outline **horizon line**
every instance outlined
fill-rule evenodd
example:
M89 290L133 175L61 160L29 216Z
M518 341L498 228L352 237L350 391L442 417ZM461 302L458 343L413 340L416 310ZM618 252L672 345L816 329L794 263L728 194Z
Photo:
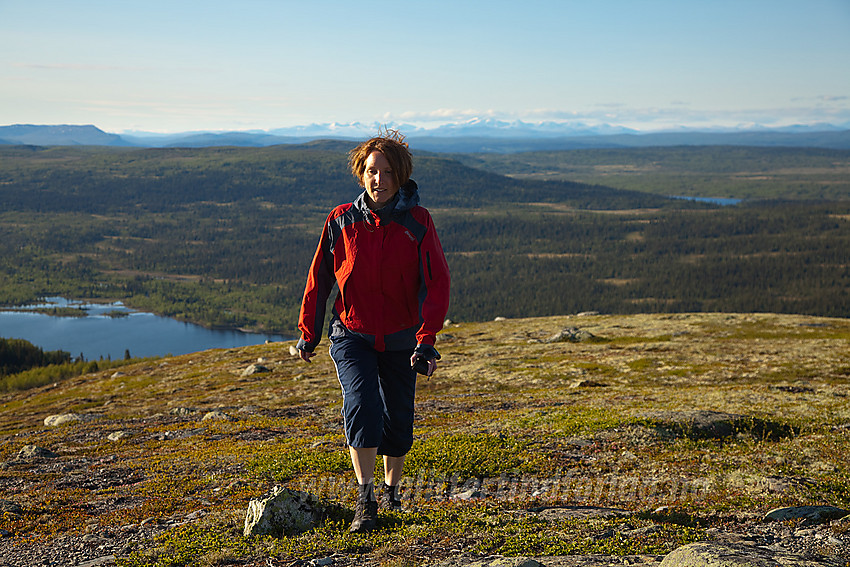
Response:
M278 136L299 136L299 130L303 130L300 136L325 135L343 138L347 135L360 136L377 125L384 127L413 129L405 136L410 137L439 134L451 134L453 129L480 128L481 132L467 134L487 137L487 132L507 134L514 129L521 133L524 126L526 136L535 133L550 137L572 137L693 133L737 133L782 131L786 132L803 131L808 133L850 131L850 123L812 122L798 122L781 125L768 125L753 123L730 125L697 125L679 124L656 128L637 128L618 124L602 123L592 124L576 121L548 121L528 122L520 120L486 120L447 122L432 127L428 127L391 121L387 122L376 121L370 122L354 121L345 123L336 121L276 127L220 128L210 128L164 131L137 129L109 130L92 123L34 123L22 122L0 125L0 128L25 127L47 128L54 127L69 127L76 128L91 127L107 134L130 136L170 136L212 134L246 134ZM459 132L455 130L453 134L458 137ZM544 132L540 128L550 128Z

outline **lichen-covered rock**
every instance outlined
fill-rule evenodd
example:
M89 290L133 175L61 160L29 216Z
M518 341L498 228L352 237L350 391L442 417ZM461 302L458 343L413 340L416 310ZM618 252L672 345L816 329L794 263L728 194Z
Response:
M44 426L58 426L76 422L82 421L82 417L80 415L73 413L68 413L66 414L61 414L48 416L44 421Z
M42 458L55 458L59 455L49 450L35 445L26 445L18 452L17 457L18 460L25 461Z
M544 341L546 343L569 342L584 342L595 338L593 334L588 331L575 327L571 327L562 330Z
M268 373L272 371L264 365L258 363L249 365L241 374L242 377L246 377L251 376L255 374L262 373Z
M805 524L819 524L843 518L850 515L850 511L835 507L829 506L799 506L795 507L778 508L770 511L764 517L765 521L803 520Z
M264 535L278 536L285 535L292 535L306 531L316 526L326 512L326 507L314 496L308 493L275 486L271 493L260 499L253 500L249 503L244 526L244 533L245 537Z
M168 412L173 415L184 417L192 415L197 411L191 408L181 407L175 407Z
M813 557L796 555L760 547L733 543L699 542L683 546L670 553L662 561L659 567L824 567L844 567L844 563L840 560L821 556Z
M202 421L228 421L231 419L229 415L219 410L215 410L208 412L203 416Z

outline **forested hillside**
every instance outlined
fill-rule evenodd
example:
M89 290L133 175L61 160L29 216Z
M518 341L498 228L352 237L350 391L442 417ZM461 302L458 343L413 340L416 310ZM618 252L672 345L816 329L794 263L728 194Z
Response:
M353 199L360 189L347 171L347 151L353 144L342 142L319 142L301 146L276 146L268 148L183 148L153 149L0 147L0 209L18 211L102 213L135 211L160 212L179 210L181 206L198 203L243 203L262 200L282 205L330 207ZM548 183L520 181L464 166L452 159L430 155L416 157L414 177L421 186L423 200L428 207L479 207L496 203L537 201L564 202L579 208L625 208L670 206L669 200L635 191L622 191L566 181Z
M213 325L293 333L306 271L324 219L331 206L352 200L360 191L345 167L348 143L329 142L264 148L140 149L0 147L0 304L20 304L48 294L84 299L121 299L133 307ZM850 201L749 202L741 206L724 208L562 180L517 179L473 169L445 156L421 155L416 158L414 177L422 188L423 202L433 213L454 276L450 317L456 320L563 314L591 310L626 313L649 311L766 311L850 316L850 273L846 251L850 249Z
M507 154L462 154L457 157L467 165L520 179L557 180L565 179L663 195L736 198L741 199L777 199L850 200L850 150L816 148L719 146L703 147L663 147L531 152Z

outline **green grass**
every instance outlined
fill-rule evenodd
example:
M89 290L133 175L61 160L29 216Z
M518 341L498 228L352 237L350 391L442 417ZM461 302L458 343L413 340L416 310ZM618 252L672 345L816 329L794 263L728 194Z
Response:
M311 445L316 441L309 439L302 440L292 440L272 445L268 445L252 457L248 463L248 469L261 478L268 478L278 482L288 481L300 475L309 474L319 475L340 473L348 471L351 467L350 458L347 451L338 446L330 448L326 447L312 448Z
M462 478L479 477L497 477L503 473L533 470L535 463L534 455L530 455L527 441L508 435L474 434L458 434L444 433L423 439L417 442L408 454L405 463L406 474L413 476L421 474L434 474L440 476L458 476Z
M538 435L542 433L552 436L590 436L598 432L634 421L630 417L621 413L615 413L606 408L596 408L583 406L566 409L556 408L536 410L516 419L511 425L520 431L531 429Z

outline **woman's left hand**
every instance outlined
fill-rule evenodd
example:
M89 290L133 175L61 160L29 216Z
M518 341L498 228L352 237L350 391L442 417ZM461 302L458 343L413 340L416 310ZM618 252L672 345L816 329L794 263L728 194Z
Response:
M411 357L411 368L414 368L419 361L423 361L427 362L427 370L417 369L418 372L430 377L437 368L437 362L441 357L438 351L433 346L421 344L418 344Z
M411 368L415 367L418 361L423 360L427 363L427 370L425 374L429 378L437 368L437 360L433 359L425 360L421 354L414 353L411 357Z
M311 362L311 358L317 354L314 352L310 352L303 349L299 349L299 355L302 360L306 362Z

